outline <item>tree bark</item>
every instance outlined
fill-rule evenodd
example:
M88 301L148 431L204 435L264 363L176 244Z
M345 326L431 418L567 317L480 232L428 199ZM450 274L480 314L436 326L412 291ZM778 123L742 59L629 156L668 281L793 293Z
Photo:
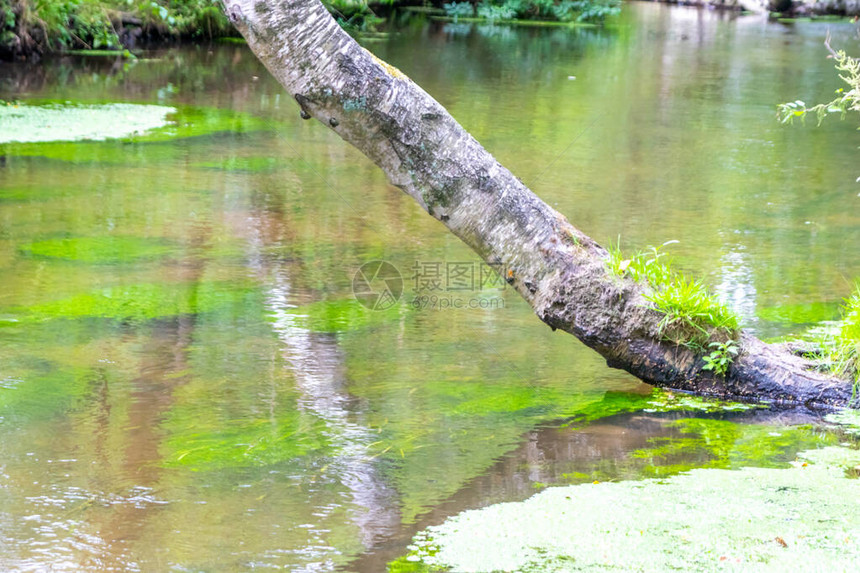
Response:
M643 285L611 273L606 266L607 251L541 200L487 152L440 104L402 73L362 48L333 20L319 0L284 0L277 2L224 0L226 13L256 55L298 102L303 119L316 118L379 165L391 182L413 198L493 267L506 269L506 279L532 307L540 319L554 329L565 330L605 357L609 366L622 369L656 386L722 397L821 407L852 405L851 383L814 370L814 365L777 345L769 345L744 332L739 339L741 352L724 377L703 370L703 358L687 348L662 339L659 323L663 317L644 296L647 292Z

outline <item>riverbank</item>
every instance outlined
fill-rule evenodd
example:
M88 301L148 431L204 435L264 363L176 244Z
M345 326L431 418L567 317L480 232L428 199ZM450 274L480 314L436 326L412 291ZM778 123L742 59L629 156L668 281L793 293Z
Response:
M38 3L33 0L0 0L0 59L33 58L50 53L74 50L133 50L147 43L207 39L236 34L217 3L210 0L149 1L139 0L72 0L65 2L46 2Z
M177 42L197 42L239 35L223 14L219 2L211 0L72 0L65 2L37 2L33 0L0 0L0 60L37 59L42 55L77 50L111 50L128 54L147 45ZM860 15L860 0L670 0L666 3L701 5L724 10L771 13L776 16ZM385 21L378 14L391 11L393 4L408 4L399 2L382 5L336 0L327 4L341 25L357 32L366 31ZM537 13L532 16L542 23L542 17Z
M771 14L774 18L806 16L810 17L823 16L845 16L850 17L860 15L860 0L654 0L665 3L682 5L705 6L711 8L736 11Z

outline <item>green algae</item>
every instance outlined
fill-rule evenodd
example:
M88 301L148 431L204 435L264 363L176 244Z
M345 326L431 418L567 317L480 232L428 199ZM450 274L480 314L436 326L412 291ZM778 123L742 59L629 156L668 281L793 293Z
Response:
M0 106L0 143L34 143L56 141L100 140L122 138L164 127L168 122L168 116L176 112L175 108L156 105L142 105L119 103L92 105L24 105L20 104Z
M199 409L194 409L186 419L180 420L181 413L175 414L165 428L170 430L170 436L163 446L163 466L184 468L194 471L218 470L288 463L292 460L312 453L318 455L326 453L327 441L324 436L324 427L316 420L305 420L297 410L281 411L275 419L266 417L225 421L216 418L209 423L199 420Z
M244 286L226 282L205 282L198 284L183 283L169 284L139 284L104 288L63 299L34 305L27 308L20 314L22 319L39 320L58 318L71 318L94 317L130 321L142 321L179 315L204 313L246 304L249 299L259 295L249 284Z
M270 324L261 318L266 314L262 297L251 299L245 311L232 318L210 314L198 316L194 343L188 350L188 369L181 385L174 390L175 405L159 427L167 436L160 448L162 466L196 472L211 471L219 472L290 464L293 472L301 457L316 460L332 453L331 435L322 419L302 408L293 376L280 357L281 348L276 337L272 336ZM243 315L260 316L260 321L248 321Z
M836 302L814 302L802 304L789 304L759 309L756 314L762 319L772 322L794 324L813 324L827 321L838 320L840 313L840 304Z
M141 260L161 258L173 252L176 246L162 239L122 236L106 236L102 237L84 237L49 239L23 245L18 249L24 254L33 257L90 263L109 264L136 262Z
M672 412L697 412L704 413L737 412L766 408L766 405L734 402L685 394L654 388L649 394L633 394L625 392L607 392L603 399L600 403L584 412L579 412L565 423L565 427L580 427L594 421L623 413L639 411L650 414Z
M410 553L390 565L389 571L432 571L489 572L493 571L558 572L592 570L656 571L673 569L715 571L729 567L762 571L810 570L853 571L860 554L860 481L846 478L846 469L860 463L860 450L830 447L804 453L788 469L746 468L736 471L700 469L666 479L580 485L548 489L523 502L498 504L480 510L464 512L415 536Z
M860 411L852 409L846 409L828 414L825 418L827 421L841 426L845 433L853 435L860 435Z
M839 442L836 435L808 425L777 427L753 424L740 425L728 420L701 418L685 418L667 423L669 427L678 430L678 435L662 436L649 439L649 447L632 451L630 457L646 462L639 470L640 475L652 477L671 475L697 468L737 469L748 466L765 467L781 467L794 458L797 451L834 445Z
M140 159L136 144L169 142L176 139L228 134L233 138L251 132L271 128L266 122L251 115L221 109L185 106L168 107L162 106L123 104L60 104L55 102L35 103L30 105L0 106L0 113L6 113L0 132L0 153L7 156L38 157L81 163L138 164ZM141 117L136 123L119 126L116 109L132 118ZM166 161L173 158L176 150L165 148L161 158ZM49 121L56 122L35 130L27 124ZM21 130L29 135L20 136ZM17 121L4 121L11 118Z
M312 332L323 332L328 333L345 332L365 329L371 326L398 319L404 313L404 308L396 306L386 310L370 310L353 298L320 301L289 309L286 314L292 316L294 325Z
M73 411L88 400L94 386L99 383L108 384L121 378L109 369L101 369L74 367L62 367L57 364L51 364L52 368L36 373L30 371L17 376L4 376L0 381L0 421L14 424L29 423L40 421L51 422L59 414Z

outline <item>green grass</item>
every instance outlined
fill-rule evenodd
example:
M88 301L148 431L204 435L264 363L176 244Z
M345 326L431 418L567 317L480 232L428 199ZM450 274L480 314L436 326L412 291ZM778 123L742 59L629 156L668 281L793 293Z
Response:
M673 269L660 247L652 247L626 259L617 244L608 249L607 267L615 276L631 278L646 287L645 297L663 317L659 325L662 337L676 344L685 346L699 352L704 351L712 341L722 343L736 338L739 330L739 316L713 296L701 281L690 279ZM664 246L676 241L669 241Z
M852 379L854 384L853 389L855 399L860 388L860 284L855 284L855 290L844 302L842 309L842 319L838 330L833 334L823 336L820 340L816 341L822 350L808 357L821 362L824 367L836 376Z

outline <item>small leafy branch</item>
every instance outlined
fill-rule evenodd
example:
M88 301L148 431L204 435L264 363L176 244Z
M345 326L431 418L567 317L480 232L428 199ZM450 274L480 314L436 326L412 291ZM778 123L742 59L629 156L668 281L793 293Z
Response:
M705 365L702 369L712 371L719 376L724 376L727 372L729 367L733 362L739 352L739 348L734 340L729 340L725 343L715 342L710 343L709 347L713 349L709 355L703 357Z
M794 119L799 118L803 122L808 114L816 114L819 125L828 114L839 113L843 119L850 112L860 112L860 59L849 57L844 50L835 51L830 44L830 38L829 33L824 44L830 53L829 58L835 60L835 67L840 73L840 78L848 85L848 89L840 88L836 91L837 97L830 102L816 105L809 107L801 100L778 105L778 117L781 123L793 123Z

